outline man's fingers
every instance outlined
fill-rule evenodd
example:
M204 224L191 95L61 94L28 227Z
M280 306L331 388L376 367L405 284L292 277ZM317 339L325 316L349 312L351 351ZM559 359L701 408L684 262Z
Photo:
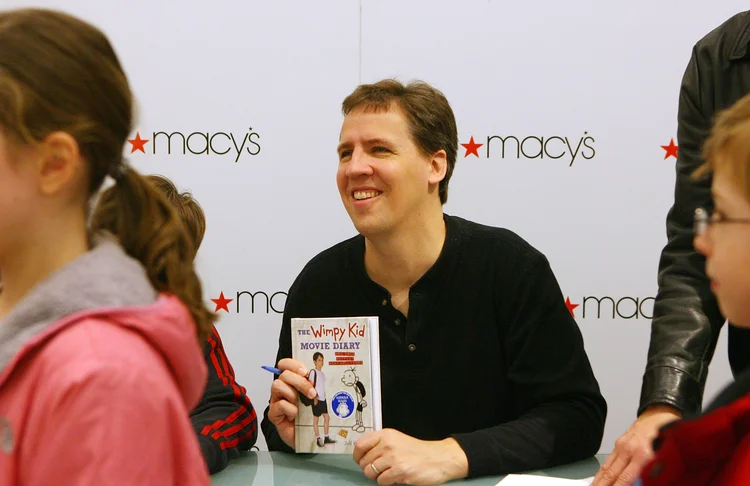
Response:
M373 447L362 456L358 462L361 468L369 467L369 464L377 462L379 463L386 462L386 458L383 457L383 453L382 448L377 446ZM379 468L382 472L383 469ZM378 464L375 465L378 466Z
M617 456L618 455L616 450L614 450L606 459L604 463L602 464L600 469L606 468L609 469L612 463L616 460Z
M600 469L591 485L593 486L612 486L621 473L626 467L630 461L630 456L624 457L622 455L613 453L616 457L610 462L609 460L611 456Z
M400 475L394 472L394 468L389 468L384 472L383 472L377 477L377 481L379 485L388 486L396 484L400 484L404 483L404 478Z
M272 384L271 391L271 403L281 400L285 400L291 403L297 403L298 397L297 391L291 386L282 380L277 378Z
M280 380L296 389L300 393L312 399L318 394L310 382L303 376L288 370L286 370L280 375L279 380Z
M355 444L353 455L354 461L362 467L361 460L365 455L379 443L380 439L380 432L370 432L361 437Z
M269 414L269 418L275 426L286 420L293 421L298 414L297 399L297 392L290 386L278 378L272 383L271 400Z
M617 486L631 486L638 478L643 468L648 461L645 456L638 456L633 458L628 466L622 471L614 484Z
M384 461L381 459L374 462L368 462L362 469L365 475L368 479L377 480L379 476L389 469L390 466L386 465ZM373 469L373 464L375 466Z
M284 416L286 416L287 420L292 421L296 418L299 412L299 408L295 404L283 401L279 402L276 402L276 407L277 405L279 411L284 413Z
M298 413L298 408L296 405L285 400L279 400L271 404L269 410L269 420L276 426L286 421L293 422Z
M307 376L308 372L304 366L298 361L290 358L284 358L278 362L277 367L283 371L287 370L298 374L302 376Z

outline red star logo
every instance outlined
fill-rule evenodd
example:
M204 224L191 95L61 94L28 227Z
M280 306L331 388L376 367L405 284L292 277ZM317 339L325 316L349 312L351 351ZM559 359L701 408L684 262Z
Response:
M138 150L145 154L144 145L150 140L145 139L141 139L138 131L134 139L129 139L128 142L132 145L131 154Z
M210 299L217 305L214 312L218 312L219 310L223 310L229 313L228 304L235 299L228 299L224 297L223 290L218 299Z
M565 303L571 315L571 316L575 318L574 309L580 305L571 303L570 298L566 297Z
M674 139L671 139L669 145L664 146L660 146L666 151L664 158L665 159L666 159L671 156L672 156L677 159L678 155L678 147L679 146L674 143Z
M479 157L478 150L484 144L479 144L475 143L473 136L470 139L469 143L460 143L466 150L465 157L471 154L476 155L474 156Z

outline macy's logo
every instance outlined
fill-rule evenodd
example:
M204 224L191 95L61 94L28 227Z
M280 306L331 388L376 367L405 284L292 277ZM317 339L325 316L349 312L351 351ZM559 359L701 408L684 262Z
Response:
M575 318L576 309L580 306L581 318L594 318L599 319L603 318L637 319L641 318L646 319L653 319L653 306L655 298L651 297L642 298L629 296L617 298L607 296L601 297L587 296L582 299L580 304L574 303L570 300L570 297L566 297L565 303L571 315Z
M517 159L562 159L568 163L570 168L579 157L589 160L595 157L594 139L585 132L583 136L578 138L578 140L556 135L550 136L538 136L532 135L521 137L510 135L502 136L496 135L488 136L479 144L472 135L467 143L461 143L465 150L464 158L472 155L478 158L482 157L490 159L513 157Z
M271 293L260 291L253 292L247 291L243 291L237 292L234 298L227 298L222 290L219 297L210 299L214 303L215 307L214 312L224 311L228 313L233 312L229 309L234 309L235 314L247 310L249 304L249 312L256 313L256 303L258 304L257 308L257 312L283 314L287 296L287 293L283 291L278 291ZM235 305L230 305L233 301Z
M205 132L195 131L187 134L179 131L169 132L164 131L152 132L149 138L143 138L138 131L134 138L128 140L131 146L131 153L140 152L146 154L165 154L170 155L174 154L185 155L217 155L221 156L232 155L236 164L246 153L250 156L259 155L261 148L259 141L260 135L251 128L247 132L239 135L225 132Z

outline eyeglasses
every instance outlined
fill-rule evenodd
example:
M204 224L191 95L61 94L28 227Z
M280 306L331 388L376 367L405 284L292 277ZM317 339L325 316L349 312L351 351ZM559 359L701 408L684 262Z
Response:
M696 236L701 236L707 231L708 227L714 224L732 223L741 224L750 224L750 219L738 218L718 218L715 213L713 215L709 215L707 211L701 207L695 210L693 227Z

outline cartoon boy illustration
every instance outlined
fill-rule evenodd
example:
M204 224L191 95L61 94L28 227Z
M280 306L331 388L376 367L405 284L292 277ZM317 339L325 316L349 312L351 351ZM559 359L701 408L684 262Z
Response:
M351 429L357 432L361 432L365 431L362 415L363 408L367 406L367 402L362 398L367 394L363 384L359 380L354 368L351 368L343 373L342 380L341 380L346 386L350 386L355 389L357 404L355 418L355 424Z
M337 442L329 437L329 428L330 418L328 412L326 397L325 386L326 379L322 369L324 362L324 357L321 352L316 352L313 356L315 369L311 370L308 376L308 381L310 381L316 389L318 396L314 399L312 409L314 418L313 423L314 433L317 439L317 446L322 447L329 443ZM322 414L324 421L324 430L325 438L321 437L319 430L319 418Z

